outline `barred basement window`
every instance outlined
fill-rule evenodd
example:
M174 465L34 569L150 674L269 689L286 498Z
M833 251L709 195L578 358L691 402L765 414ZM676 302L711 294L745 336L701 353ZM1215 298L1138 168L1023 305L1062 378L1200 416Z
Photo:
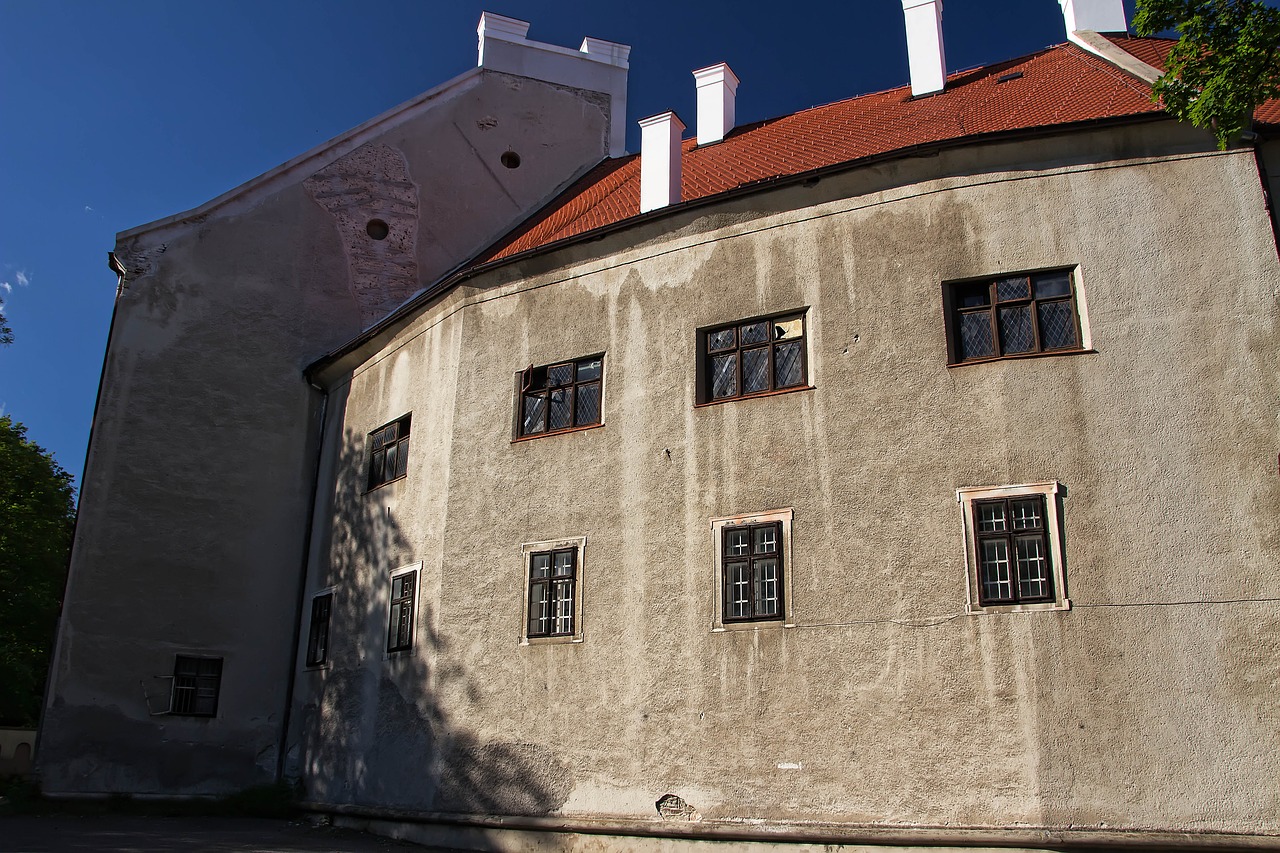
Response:
M212 717L216 715L220 688L223 658L184 656L180 655L175 658L170 713L176 715Z
M1054 270L944 285L946 303L949 358L950 364L1055 352L1079 351L1084 348L1074 277L1071 270Z
M521 644L552 642L581 642L583 638L582 623L582 580L585 540L584 536L544 542L528 543L522 546L525 608Z
M312 604L306 661L308 667L322 666L327 663L330 620L334 595L330 592L314 596Z
M603 354L541 367L531 367L518 374L519 392L519 419L517 427L517 438L565 431L600 424L602 408L602 380Z
M717 584L717 603L713 630L754 627L762 623L782 623L789 626L789 619L792 509L784 509L713 520Z
M1057 482L958 490L957 497L962 506L966 536L965 546L971 611L1069 609L1070 603L1065 594L1065 574L1059 515L1059 497L1066 492Z
M805 316L803 312L771 317L757 318L699 332L698 339L700 353L698 402L702 403L717 402L807 386Z
M410 414L405 416L376 430L368 435L371 452L368 479L368 489L370 490L406 476L410 429Z
M387 652L392 653L411 649L413 645L414 624L418 571L418 564L411 568L398 570L391 575L391 598L389 610Z

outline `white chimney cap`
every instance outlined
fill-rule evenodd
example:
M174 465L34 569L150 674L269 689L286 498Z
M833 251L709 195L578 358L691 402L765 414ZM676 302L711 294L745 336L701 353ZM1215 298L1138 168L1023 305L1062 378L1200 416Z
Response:
M641 131L641 189L640 212L643 213L682 201L681 183L682 179L681 140L685 125L674 112L669 111L638 121Z
M1128 30L1124 7L1122 0L1059 0L1063 13L1067 35L1079 31L1110 32L1116 31L1123 32Z
M740 81L726 62L694 71L697 99L696 138L699 145L720 141L735 127L736 115L736 91Z

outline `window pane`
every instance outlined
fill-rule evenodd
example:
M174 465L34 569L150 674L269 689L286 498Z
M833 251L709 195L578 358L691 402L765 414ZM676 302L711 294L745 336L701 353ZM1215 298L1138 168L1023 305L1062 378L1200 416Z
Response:
M548 383L552 386L562 386L572 383L574 375L574 364L562 364L549 367L547 371L548 379Z
M528 632L530 636L545 635L550 632L550 621L551 613L549 585L545 582L530 584L528 623Z
M1038 498L1030 500L1020 500L1011 502L1011 513L1014 530L1033 529L1043 527L1042 504Z
M960 360L990 356L994 354L994 345L991 328L990 314L986 312L974 312L960 315Z
M795 319L774 321L773 326L773 340L784 340L798 338L802 336L803 332L803 318L793 318Z
M383 474L385 458L385 450L380 450L373 453L371 460L369 480L371 486L379 485L387 480Z
M775 365L775 388L785 388L804 384L804 380L801 357L802 357L802 341L793 341L777 345L774 349Z
M955 291L956 307L961 308L974 308L988 306L990 302L990 286L984 282L957 286Z
M1042 348L1046 350L1078 346L1074 313L1071 301L1058 301L1056 302L1037 303L1037 310L1039 319Z
M736 344L736 329L730 328L710 333L708 336L708 342L709 350L713 352L734 347Z
M757 344L769 340L770 336L770 328L771 324L767 322L759 322L741 326L741 337L740 344L744 346L752 344Z
M1005 506L1003 502L977 504L978 528L980 532L997 532L1006 530Z
M999 318L1001 349L1004 354L1034 351L1035 345L1034 332L1032 327L1031 310L1029 304L999 309Z
M383 468L379 470L379 481L384 482L394 479L397 463L398 445L390 445L386 448Z
M553 430L566 428L572 425L571 400L571 389L563 388L553 388L550 393L549 428Z
M770 525L765 527L755 528L754 535L753 552L757 554L769 554L777 552L778 527L775 525Z
M1043 538L1039 536L1018 538L1015 543L1015 549L1019 587L1019 596L1024 599L1037 599L1049 597L1052 593L1048 571L1048 563L1045 553Z
M596 424L600 422L600 385L598 381L578 386L576 390L576 403L577 411L575 425L585 425Z
M733 563L725 566L725 612L728 618L749 618L751 614L751 582L747 563Z
M742 356L743 362L743 394L755 393L769 389L768 362L768 348L758 348L743 351Z
M547 553L532 554L530 565L531 577L536 578L543 578L550 576L551 562L551 555Z
M780 609L778 562L776 558L763 558L755 561L755 591L756 601L755 616L774 616L779 615Z
M725 538L725 554L732 556L737 556L749 553L750 547L749 538L750 532L750 528L734 528L726 531Z
M1025 299L1030 299L1030 285L1027 277L1016 277L996 280L996 292L998 301Z
M577 365L577 380L578 382L600 379L602 359L596 358L579 362Z
M521 435L525 435L542 432L546 427L546 398L541 395L524 395L524 415L522 421Z
M546 388L547 384L547 369L544 367L530 369L525 373L525 380L526 384L524 390L538 390Z
M553 592L553 619L552 634L571 634L573 630L573 612L574 584L572 580L555 582Z
M398 452L398 458L394 476L401 477L407 475L407 465L408 439L406 438L399 441Z
M553 574L558 577L565 576L572 576L574 571L575 559L575 551L571 550L555 551L553 561Z
M720 399L737 395L737 381L736 377L737 361L737 354L726 355L713 357L711 361L711 369L712 395L713 399Z
M1008 555L1008 546L1006 540L999 539L981 542L980 569L984 600L1010 600L1013 596Z
M1071 281L1069 272L1064 271L1059 272L1036 275L1033 280L1035 295L1037 299L1071 295Z

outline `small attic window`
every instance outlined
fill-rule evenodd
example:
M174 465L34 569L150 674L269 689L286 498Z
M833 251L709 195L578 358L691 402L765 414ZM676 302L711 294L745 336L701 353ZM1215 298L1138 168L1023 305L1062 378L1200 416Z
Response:
M500 161L503 166L509 169L517 169L521 164L521 159L519 154L512 150L508 150L501 155Z
M385 221L378 219L372 219L367 223L366 230L368 236L374 240L379 241L386 239L389 234L389 226Z
M997 84L1003 83L1022 78L1024 75L1024 71L1012 71L1014 72L1009 72L998 77L996 81Z

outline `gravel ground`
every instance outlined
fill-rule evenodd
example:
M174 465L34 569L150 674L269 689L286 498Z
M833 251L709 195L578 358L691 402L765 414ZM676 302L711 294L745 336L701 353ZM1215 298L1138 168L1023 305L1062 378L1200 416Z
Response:
M209 851L213 853L395 853L451 853L443 848L430 848L358 832L297 821L243 818L102 816L0 816L0 850L4 853L169 853L173 851Z

